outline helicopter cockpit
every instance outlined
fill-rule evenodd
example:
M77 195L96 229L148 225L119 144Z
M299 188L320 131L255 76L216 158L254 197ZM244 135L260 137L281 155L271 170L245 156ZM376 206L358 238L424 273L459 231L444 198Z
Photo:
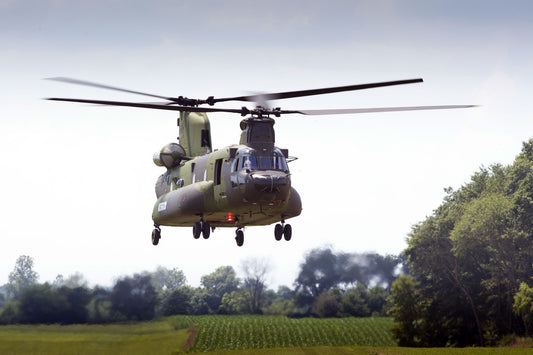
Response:
M252 171L257 170L275 170L287 172L289 171L286 159L280 149L276 148L267 154L259 154L256 150L248 148L249 149L243 149L238 152L232 165L232 173L241 170L248 170Z

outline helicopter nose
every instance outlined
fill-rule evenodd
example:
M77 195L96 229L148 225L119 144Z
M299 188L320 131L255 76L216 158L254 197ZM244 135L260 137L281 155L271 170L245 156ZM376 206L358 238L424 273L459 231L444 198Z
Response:
M286 175L270 174L251 174L251 181L254 187L257 191L264 192L280 192L283 187L288 185L288 179Z
M290 179L289 175L283 172L271 171L266 172L253 172L248 175L247 180L245 196L246 200L252 203L270 203L273 201L285 201L288 197L290 189Z

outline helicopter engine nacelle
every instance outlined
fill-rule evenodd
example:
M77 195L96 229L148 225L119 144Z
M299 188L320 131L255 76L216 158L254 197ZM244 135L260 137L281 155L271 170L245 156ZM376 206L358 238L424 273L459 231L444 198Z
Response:
M163 147L160 151L154 154L153 159L154 163L158 166L163 166L169 169L178 166L182 160L186 157L186 153L184 148L180 144L174 143L169 143Z

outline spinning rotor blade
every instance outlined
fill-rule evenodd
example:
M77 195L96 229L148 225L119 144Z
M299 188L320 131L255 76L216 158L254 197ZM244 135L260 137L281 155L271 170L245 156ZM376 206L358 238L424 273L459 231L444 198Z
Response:
M250 110L244 107L240 109L215 108L205 107L178 106L166 103L142 103L115 101L83 99L57 98L48 98L47 100L72 102L94 104L116 106L121 106L143 108L164 110L177 111L200 112L219 112L236 113L242 116L250 114L271 114L277 116L284 114L322 115L347 114L353 114L379 112L407 111L448 109L467 108L476 107L476 105L451 105L429 106L394 107L372 108L344 109L301 110L283 110L255 109Z
M204 107L178 106L167 103L143 103L115 101L102 100L82 99L58 98L47 98L47 100L58 101L72 102L94 104L116 106L121 106L154 109L176 111L201 112L225 112L243 114L248 114L250 111L244 108L242 109L232 109L214 108Z
M49 80L63 82L67 83L80 85L100 88L129 93L137 94L147 96L163 99L171 101L174 101L175 98L162 96L126 89L116 87L87 81L76 79L64 77L46 78Z
M392 81L373 83L334 87L284 92L274 93L265 93L233 97L221 98L208 97L206 100L190 99L182 96L176 97L170 97L158 95L111 86L88 81L64 77L48 78L48 80L58 81L73 84L100 88L122 92L158 98L170 101L179 105L188 106L196 106L206 104L213 105L218 102L235 101L255 102L260 104L261 106L265 106L266 101L272 100L292 98L333 93L360 90L381 87L414 83L423 82L423 79L412 79Z
M393 107L371 108L347 109L334 109L312 110L297 110L290 112L281 112L284 113L298 113L306 115L322 115L345 114L355 114L362 113L383 112L406 111L429 110L454 109L461 108L467 108L476 107L476 105L443 105L439 106L423 106L401 107Z
M389 86L423 82L423 79L413 79L393 81L373 83L344 86L335 87L304 90L275 93L266 93L255 95L242 96L225 98L216 98L212 99L212 103L228 101L241 101L256 102L258 101L283 99L308 96L324 94L358 90Z

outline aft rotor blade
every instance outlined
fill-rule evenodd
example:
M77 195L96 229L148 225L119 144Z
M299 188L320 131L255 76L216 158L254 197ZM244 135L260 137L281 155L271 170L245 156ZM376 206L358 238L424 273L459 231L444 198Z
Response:
M240 101L257 102L260 100L272 100L292 98L316 95L334 93L348 91L360 90L381 87L399 85L423 82L423 79L419 78L417 79L412 79L392 81L373 83L344 86L335 87L304 90L284 92L274 93L267 93L255 95L221 98L216 98L212 99L212 103L227 101Z
M169 97L152 94L143 92L120 88L112 86L97 83L93 82L76 79L64 77L56 77L52 78L47 78L47 80L50 80L79 85L94 87L123 92L153 97L167 100L172 101L177 101L178 98Z
M400 107L367 108L349 109L333 109L311 110L302 110L286 111L282 111L282 113L297 113L307 115L323 115L346 114L356 114L363 113L384 112L408 111L429 110L456 109L462 108L466 108L477 107L477 105L441 105L439 106L422 106Z
M166 103L143 103L115 101L102 100L82 99L60 98L47 98L47 100L71 102L94 104L100 105L121 106L143 108L164 110L177 111L200 112L225 112L243 114L243 110L243 109L229 109L217 108L201 107L182 106L174 105ZM246 115L249 111L246 109L244 109L244 112Z

